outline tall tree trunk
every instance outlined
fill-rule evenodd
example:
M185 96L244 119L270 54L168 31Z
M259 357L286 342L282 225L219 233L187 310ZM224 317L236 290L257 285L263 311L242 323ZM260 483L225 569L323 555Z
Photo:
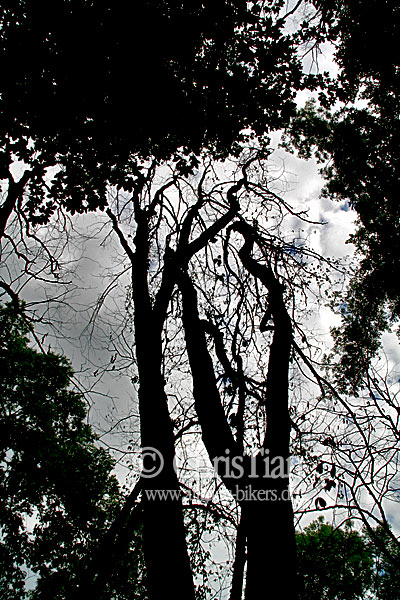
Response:
M289 501L251 502L241 508L246 513L247 557L247 566L245 600L258 600L260 597L273 600L277 597L287 600L295 600L297 596L295 535L291 502Z
M169 413L167 397L164 388L165 383L162 370L162 329L169 300L168 292L162 309L153 307L148 285L149 236L148 213L139 207L139 194L134 193L135 216L137 223L135 239L135 253L131 248L119 227L115 216L108 211L121 244L132 264L132 293L135 311L135 342L139 381L139 406L142 449L156 452L159 469L155 476L143 479L142 503L143 525L143 544L148 586L148 593L150 600L159 600L169 597L181 600L194 600L194 587L186 543L182 505L178 480L175 470L175 444L173 426ZM167 280L165 287L172 288Z
M252 248L257 239L256 233L252 227L240 223L237 228L245 238L245 243L239 252L240 259L247 270L267 288L269 293L269 305L266 313L272 317L274 325L274 332L270 348L265 397L266 419L266 428L263 446L264 451L259 457L261 464L268 457L270 475L274 474L274 467L282 467L275 472L278 477L263 477L253 480L250 486L257 492L261 492L266 497L243 504L243 509L246 515L247 531L246 529L248 561L246 583L246 600L254 600L259 597L260 586L265 586L265 581L272 581L277 584L271 587L271 598L276 596L274 589L279 589L279 595L288 600L295 600L298 596L295 534L292 505L289 492L290 422L288 405L289 401L289 365L292 342L292 333L291 320L287 312L283 297L283 288L269 264L259 264L251 255Z
M168 409L167 399L163 387L164 383L161 376L161 363L158 359L161 355L158 348L160 340L148 335L147 340L148 345L144 348L137 342L137 353L140 379L139 402L141 426L141 438L142 448L155 449L163 464L158 475L144 480L142 497L143 511L143 536L144 554L147 572L148 590L150 600L160 600L169 597L185 600L194 599L194 589L186 543L181 499L179 495L179 484L174 467L175 454L173 428ZM171 490L171 497L153 497L151 492L162 492Z
M244 577L244 571L247 557L246 550L246 525L245 521L246 517L245 511L242 509L241 515L236 536L235 553L231 586L230 596L229 600L242 600L242 596Z

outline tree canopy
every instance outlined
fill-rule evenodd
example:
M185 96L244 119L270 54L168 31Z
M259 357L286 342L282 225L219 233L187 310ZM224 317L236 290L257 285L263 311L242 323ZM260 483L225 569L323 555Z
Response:
M104 530L114 517L122 498L116 478L111 473L113 462L109 454L96 443L96 436L86 421L87 408L81 395L71 389L72 370L66 358L51 352L43 353L32 348L28 337L31 330L22 311L16 313L12 304L0 308L0 389L1 393L0 502L0 557L1 565L0 588L2 598L9 600L28 598L64 598L71 593L84 563L93 551ZM29 593L25 586L27 575L33 584ZM129 587L132 594L136 588L136 582Z
M302 74L292 38L284 29L285 21L280 14L284 1L270 1L266 8L262 2L166 2L159 0L140 2L90 2L82 0L37 3L25 0L16 7L8 2L2 5L1 18L1 171L5 178L13 156L31 164L37 176L47 167L57 164L62 166L49 195L63 201L72 212L105 206L106 183L121 184L128 189L135 172L135 156L167 158L178 152L197 153L206 148L221 156L235 150L235 144L250 134L261 136L284 125L294 111L294 97L302 82ZM44 215L43 191L31 184L31 206Z
M344 527L334 527L325 522L322 517L309 525L300 533L296 535L298 555L298 569L302 576L302 587L299 596L301 600L337 600L361 600L370 596L379 600L396 599L400 596L398 587L399 571L382 557L381 545L375 543L376 535L384 540L395 561L399 559L399 548L394 548L384 531L377 527L372 538L368 532L354 530L351 522L347 522Z
M310 102L298 112L290 127L292 143L303 157L311 157L314 151L324 166L322 171L326 179L325 195L336 200L346 200L358 215L358 228L349 240L355 244L360 257L360 263L348 289L345 308L342 312L342 327L336 331L336 342L342 353L337 372L343 386L350 384L357 389L380 345L381 333L400 317L399 274L399 212L397 198L399 187L399 163L400 117L399 80L400 57L397 39L400 28L400 11L396 2L371 2L314 2L322 14L328 37L335 45L335 58L340 69L338 77L333 79L327 78L316 102Z

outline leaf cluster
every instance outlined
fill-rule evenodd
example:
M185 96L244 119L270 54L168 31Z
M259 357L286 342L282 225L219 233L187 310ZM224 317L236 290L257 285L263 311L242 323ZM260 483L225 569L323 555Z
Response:
M5 1L0 10L0 60L2 75L0 86L1 110L0 130L1 148L0 169L4 177L13 158L44 167L56 165L60 168L49 195L65 204L72 213L105 207L106 184L123 185L137 173L137 157L168 158L180 151L187 156L207 148L218 156L225 156L250 134L261 136L285 124L294 110L294 94L301 84L301 71L291 36L284 31L284 21L278 17L283 1L272 0L266 8L263 2L197 1L189 3L148 0L138 3L67 0L37 3L32 0L23 0L16 5ZM43 198L33 201L37 207Z
M322 172L326 180L325 196L348 203L358 214L357 230L348 240L355 244L361 261L345 297L346 311L342 312L342 325L335 333L337 348L341 353L339 371L343 373L342 384L348 379L356 390L380 344L381 333L400 317L399 263L400 237L400 217L397 199L400 183L399 177L400 105L399 89L400 57L396 41L400 26L400 12L396 2L369 2L322 1L314 2L336 47L335 58L341 70L335 81L326 80L319 96L319 104L311 101L299 111L291 126L290 140L285 146L297 150L304 159L314 155L323 165ZM384 53L376 50L380 47L385 47Z
M1 569L0 584L1 596L7 600L26 598L25 581L28 572L37 580L36 589L30 592L32 598L60 598L72 588L87 559L96 547L99 538L112 521L122 499L117 480L111 474L113 462L109 454L97 445L95 434L86 422L87 410L83 397L71 389L72 368L65 358L51 352L45 353L38 352L29 345L30 328L22 312L9 305L0 308L0 391L1 397L0 420L1 438L0 455L0 555ZM133 555L129 555L126 566L132 568Z
M383 529L379 527L371 532L354 530L350 521L343 527L333 527L321 517L296 535L298 555L298 569L301 583L300 600L332 599L355 600L367 597L372 593L377 600L399 599L398 574L396 563L399 559L399 552ZM387 548L387 554L382 554L382 546ZM389 553L391 560L386 559Z

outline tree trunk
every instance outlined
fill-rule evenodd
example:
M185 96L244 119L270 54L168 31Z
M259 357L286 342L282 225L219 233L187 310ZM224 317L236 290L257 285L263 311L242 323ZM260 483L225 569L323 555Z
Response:
M153 381L141 384L139 399L141 419L141 430L142 448L154 448L163 461L163 467L158 476L144 480L142 499L143 521L143 543L148 585L148 592L150 600L160 600L169 597L185 600L194 599L194 589L186 543L181 499L179 495L179 483L174 468L174 443L173 428L168 412L167 399L157 380L157 373L154 373ZM151 492L167 492L171 490L171 496L163 498L151 497Z
M242 510L237 532L235 550L235 556L233 568L233 572L231 585L230 600L242 600L242 596L244 577L244 571L246 563L246 533L245 512L242 508Z
M179 484L175 470L175 444L173 426L170 418L162 368L162 329L169 301L168 293L163 309L153 307L148 285L149 235L148 213L139 207L140 188L133 198L137 228L134 240L136 251L132 250L118 225L116 217L109 210L108 212L123 247L132 264L132 294L135 311L135 342L139 381L139 406L142 450L146 453L156 453L158 471L152 478L142 476L143 545L147 576L148 594L150 600L159 600L170 597L180 600L194 600L194 586L187 549ZM164 283L169 290L172 281L168 279Z
M248 558L247 567L245 600L274 599L278 597L287 600L295 600L297 596L295 534L291 501L272 501L270 502L251 502L242 508L246 515L247 553Z
M175 470L175 451L173 425L170 418L162 373L162 356L161 333L157 327L152 326L151 321L140 320L138 314L135 320L136 348L140 386L139 393L139 403L142 449L155 450L162 463L154 466L163 466L155 477L144 479L142 496L143 510L143 543L148 585L149 600L160 600L169 597L185 600L194 599L194 588L189 559L187 551L179 484ZM150 492L167 492L171 492L170 497L152 497Z

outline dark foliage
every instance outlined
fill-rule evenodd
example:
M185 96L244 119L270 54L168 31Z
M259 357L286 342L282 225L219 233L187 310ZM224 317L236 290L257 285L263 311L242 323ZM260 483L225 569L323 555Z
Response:
M72 212L105 207L105 191L107 182L128 188L137 173L135 156L162 158L198 153L204 148L212 149L216 155L226 155L243 136L244 129L260 136L285 124L294 109L293 96L301 84L301 75L291 38L283 32L284 21L277 16L284 3L280 0L272 1L262 10L263 2L223 1L166 2L162 0L148 0L144 2L91 2L84 0L41 2L25 0L17 3L4 2L0 10L1 34L0 58L1 72L1 173L5 178L13 155L35 166L38 174L46 167L56 163L63 166L51 191L52 196L63 201ZM45 220L47 214L43 202L43 192L33 186L31 213L40 205L39 213Z
M361 600L367 597L373 597L379 600L396 600L400 598L399 583L399 551L381 527L369 532L353 530L351 522L343 528L336 528L320 519L312 523L296 536L298 556L298 569L302 584L299 600ZM382 547L387 549L382 554Z
M336 59L342 71L336 81L325 81L326 86L319 96L319 106L312 102L299 112L292 125L291 142L306 159L314 153L326 165L323 171L327 181L324 193L331 198L348 201L358 214L358 228L350 240L355 244L361 258L360 266L351 283L344 306L342 327L335 332L337 347L342 352L338 372L344 386L351 382L354 390L358 388L373 356L379 348L381 334L392 322L400 318L400 240L398 195L400 188L400 120L400 55L397 41L400 29L400 11L398 3L392 1L378 2L372 0L365 2L315 2L323 16L324 29L336 45ZM355 99L361 101L363 105L351 105ZM334 106L338 100L342 102L341 107Z
M0 388L1 396L0 419L1 438L0 453L0 596L6 600L26 598L25 580L28 573L31 583L37 581L32 598L65 598L73 587L77 577L104 530L112 520L122 499L116 479L110 475L113 463L108 453L96 445L96 439L90 427L85 423L87 411L83 397L70 389L71 367L65 358L50 352L43 354L30 347L28 338L29 328L23 315L9 306L0 309ZM127 594L118 597L135 597L132 593L137 593L137 557L130 553L121 569L127 579L120 578L119 589L123 591L129 578L129 571L134 568L135 576L128 587Z

